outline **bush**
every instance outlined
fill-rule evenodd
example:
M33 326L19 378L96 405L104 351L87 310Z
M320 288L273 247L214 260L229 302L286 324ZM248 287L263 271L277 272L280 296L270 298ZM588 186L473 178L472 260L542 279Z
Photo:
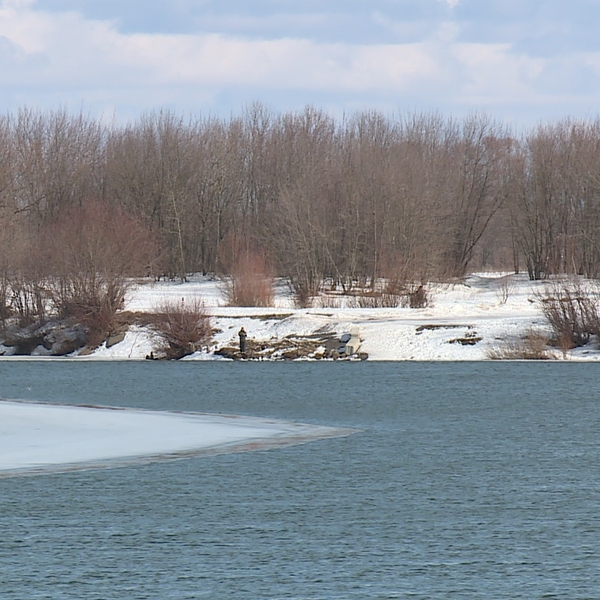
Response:
M274 302L273 281L265 256L259 252L245 252L239 256L232 268L228 277L223 280L222 289L228 306L259 307L273 306Z
M505 305L514 292L516 285L515 281L509 276L502 276L497 281L496 294L501 305Z
M124 307L124 297L130 283L124 278L116 276L103 276L96 274L73 273L68 276L54 279L50 284L51 296L58 318L69 319L82 324L87 330L87 345L92 348L100 345L113 330L115 326L117 311Z
M47 280L44 263L45 257L44 248L40 247L39 239L20 226L16 226L12 232L1 231L0 245L2 243L2 252L0 258L0 309L2 324L10 317L14 318L22 328L34 323L44 321L48 307L48 297Z
M12 313L10 306L9 293L9 288L8 279L4 275L0 274L0 329L4 327L6 321Z
M10 267L10 258L7 252L10 242L2 238L2 232L0 232L0 248L2 248L0 255L0 330L4 328L6 320L11 316L12 312L11 304ZM5 225L0 221L0 228Z
M47 300L48 291L43 279L30 273L17 272L11 276L7 283L7 285L10 290L10 303L4 307L0 309L5 317L13 315L17 318L19 326L25 327L35 322L43 322L46 316Z
M412 287L406 292L404 297L402 300L402 306L406 308L407 307L414 309L427 307L429 302L427 290L424 285L420 284Z
M181 303L165 302L156 309L154 321L151 326L161 339L162 344L159 350L166 358L177 359L195 352L210 341L213 333L209 316L202 301L198 299L186 303L182 297Z
M600 318L597 298L585 291L579 283L562 282L546 288L545 296L541 298L542 310L553 331L553 344L564 351L587 344L591 336L600 333Z

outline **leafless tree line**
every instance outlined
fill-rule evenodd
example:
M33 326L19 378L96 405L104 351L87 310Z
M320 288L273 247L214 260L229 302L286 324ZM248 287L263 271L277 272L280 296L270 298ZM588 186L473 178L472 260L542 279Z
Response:
M486 115L473 115L459 121L431 113L392 118L368 110L338 120L311 106L300 112L276 113L257 103L231 119L181 116L169 111L153 112L121 127L64 111L45 112L27 109L0 117L0 273L19 273L69 263L48 238L77 241L76 232L67 232L69 224L79 230L92 227L97 210L126 220L147 254L129 264L117 261L123 273L181 276L193 271L231 273L250 256L261 256L276 274L289 277L298 293L310 294L326 279L347 290L357 283L372 285L381 277L396 283L460 277L470 268L525 268L535 280L556 273L577 273L592 277L600 276L600 120L560 122L539 127L518 136ZM123 240L112 247L116 253L124 251ZM35 303L35 289L26 298ZM8 292L0 281L0 295Z

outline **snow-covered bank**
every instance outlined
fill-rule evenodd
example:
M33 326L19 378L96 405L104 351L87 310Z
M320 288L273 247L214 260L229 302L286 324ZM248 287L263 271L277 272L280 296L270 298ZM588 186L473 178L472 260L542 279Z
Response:
M490 351L503 343L519 339L530 329L548 333L548 324L542 313L539 299L545 289L545 282L531 282L525 274L515 275L504 273L481 273L471 275L461 283L429 285L430 305L423 309L397 308L344 308L344 298L335 299L339 307L294 309L293 299L285 287L278 287L274 308L242 308L225 306L217 283L207 278L197 278L187 283L159 283L140 286L130 294L127 309L137 311L150 311L165 299L190 301L196 297L203 297L217 330L212 351L196 353L185 360L204 360L217 358L212 352L221 346L237 344L237 332L242 325L251 339L266 344L284 340L289 336L310 336L319 333L343 333L357 326L362 343L361 350L368 354L368 360L425 360L488 360ZM92 356L96 359L144 358L153 345L152 335L146 329L132 328L122 343L111 348L101 347ZM576 360L600 360L600 350L590 345L558 357ZM471 345L456 340L477 340Z
M238 347L237 333L242 325L248 333L248 341L264 348L273 347L285 348L286 340L338 335L357 327L361 341L361 351L368 355L368 360L423 360L472 361L488 359L491 351L504 344L521 340L529 330L549 335L549 326L542 313L540 299L545 294L546 282L530 282L526 275L513 275L505 273L479 273L453 284L428 285L429 305L421 309L401 308L348 308L348 298L332 295L322 300L322 307L295 309L290 291L281 283L276 289L275 306L267 308L226 307L218 282L206 277L194 277L187 283L168 282L144 283L133 288L126 300L126 309L133 312L151 312L166 301L185 302L202 299L210 314L216 333L211 347L187 357L183 360L222 360L214 352L227 346ZM121 342L109 347L104 344L84 358L98 360L143 359L158 347L158 341L150 328L132 325ZM591 343L584 347L564 353L556 352L556 357L574 360L600 360L598 345ZM282 355L276 353L269 354L271 358Z
M162 412L101 407L72 406L1 400L0 405L0 477L48 472L65 471L131 464L179 458L196 455L255 450L300 443L316 439L348 435L351 430L248 417Z

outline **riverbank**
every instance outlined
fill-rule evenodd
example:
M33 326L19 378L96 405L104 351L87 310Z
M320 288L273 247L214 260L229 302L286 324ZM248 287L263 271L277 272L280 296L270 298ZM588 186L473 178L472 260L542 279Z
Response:
M315 307L297 309L286 285L277 286L273 307L264 308L226 307L218 281L207 277L193 277L187 282L143 282L132 288L126 299L125 310L138 314L153 312L166 301L181 302L203 301L210 316L215 333L210 345L181 360L223 360L234 356L240 327L244 327L248 335L248 343L254 350L250 357L258 360L323 359L329 357L326 342L354 329L359 331L361 359L388 361L420 360L467 361L489 360L497 350L519 344L527 336L532 334L549 341L551 333L540 303L548 284L540 281L532 282L524 274L480 273L471 275L459 283L427 285L428 305L424 308L354 308L350 297L331 294L320 298ZM109 360L144 359L157 350L158 340L151 327L132 323L117 343L102 345L85 356L75 353L70 356L88 360ZM573 360L600 360L598 345L593 340L585 346L564 352L548 347L546 357Z

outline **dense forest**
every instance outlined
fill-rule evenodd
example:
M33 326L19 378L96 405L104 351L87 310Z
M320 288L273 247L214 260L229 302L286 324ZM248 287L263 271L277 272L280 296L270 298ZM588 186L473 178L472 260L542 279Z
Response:
M502 268L526 270L534 280L558 273L578 273L592 278L600 275L600 120L566 120L538 127L517 135L487 116L475 114L459 121L431 113L392 118L368 110L338 120L311 106L300 112L275 113L257 103L232 118L186 117L167 111L152 112L127 125L118 125L61 110L51 113L28 109L0 117L0 271L3 281L38 278L78 268L84 262L97 271L110 268L132 275L184 277L187 272L226 273L255 267L289 278L297 292L311 293L326 278L344 289L385 278L397 281L445 280L464 275L468 269Z

